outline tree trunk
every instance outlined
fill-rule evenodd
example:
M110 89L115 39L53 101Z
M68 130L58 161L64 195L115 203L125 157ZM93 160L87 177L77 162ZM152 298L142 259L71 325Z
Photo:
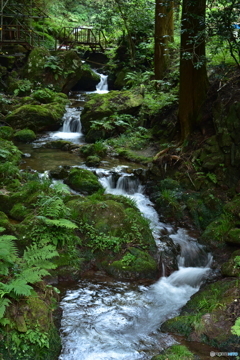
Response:
M199 124L201 121L201 108L206 97L208 87L208 83L206 67L205 50L205 18L206 0L183 0L181 34L181 46L180 69L180 81L179 104L179 118L181 129L181 136L182 140L186 139L192 131L195 125Z
M154 63L155 79L158 80L162 79L167 68L168 67L169 57L167 46L168 42L173 40L173 1L169 0L165 0L163 3L161 0L156 0L155 9L155 34L154 38L155 40L154 59Z

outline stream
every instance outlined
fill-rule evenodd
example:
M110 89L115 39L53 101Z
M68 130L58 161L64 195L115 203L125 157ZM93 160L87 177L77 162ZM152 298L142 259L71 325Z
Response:
M165 246L160 239L160 234L163 229L168 233L173 242L180 245L181 251L178 261L179 269L167 277L163 276L156 283L150 284L118 281L96 274L95 278L88 278L79 280L77 285L66 291L60 305L63 311L61 325L62 351L58 360L138 360L142 359L149 360L160 351L177 342L171 335L162 333L159 329L161 325L166 319L176 316L192 295L198 291L201 284L211 271L210 267L212 258L194 238L190 237L185 229L180 228L176 231L171 224L161 223L153 204L145 194L143 185L126 170L135 166L126 162L122 163L115 159L114 161L106 162L104 168L88 168L97 174L107 193L126 196L134 200L143 216L149 219L151 228L160 253ZM64 117L63 128L56 132L49 132L33 143L33 148L27 145L21 151L28 153L25 166L29 166L33 169L41 172L60 165L69 165L87 168L77 155L41 148L42 144L55 139L65 139L79 144L84 144L84 137L81 131L81 125L80 118L81 108L67 107ZM102 93L107 91L106 77L102 76L96 91ZM53 157L50 163L43 156ZM82 95L76 95L80 100Z

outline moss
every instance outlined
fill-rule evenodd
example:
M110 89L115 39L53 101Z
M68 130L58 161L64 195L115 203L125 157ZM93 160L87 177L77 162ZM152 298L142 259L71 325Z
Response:
M121 113L132 114L136 113L139 109L143 101L143 97L138 94L136 95L129 91L111 91L106 94L93 94L87 99L89 99L85 104L84 109L81 115L81 120L83 127L84 132L87 133L90 129L92 119L93 120L98 120L107 117L116 113L123 114Z
M0 211L0 227L9 228L10 226L9 220L6 214L2 211ZM1 197L0 200L1 202Z
M150 278L155 278L157 273L157 265L156 261L152 257L152 256L145 251L132 247L128 247L128 253L123 256L120 260L114 261L109 265L109 263L106 270L112 275L119 278L124 279L128 279L135 278L133 279Z
M226 213L224 213L216 219L209 224L206 228L201 237L201 240L213 246L220 246L225 242L227 234L232 227L234 223L234 220L230 214Z
M85 194L91 194L98 191L98 190L103 189L102 185L98 182L98 178L91 171L83 169L79 169L75 168L71 169L68 177L66 181L67 184L75 190Z
M29 79L34 83L41 83L45 87L50 86L56 91L61 91L67 94L83 75L82 64L80 59L76 52L72 50L61 52L50 53L49 51L43 48L34 48L31 52L28 58L28 63L24 70L23 75Z
M240 229L238 228L232 228L228 233L225 241L229 243L236 244L236 245L240 245Z
M99 165L101 160L100 159L98 156L88 156L86 160L86 165L90 167L100 166Z
M167 360L165 359L172 360L194 360L195 358L194 354L193 353L189 351L187 347L183 345L172 345L172 346L167 349L168 350L163 351L163 354L154 356L151 360Z
M14 135L14 139L21 142L26 143L34 141L36 139L36 135L32 130L28 129L22 129L24 130L17 131Z
M235 309L236 308L235 304L237 300L239 292L238 285L238 281L228 280L224 279L216 282L215 284L206 285L204 289L198 293L195 294L181 311L181 315L169 320L163 324L162 329L164 331L181 334L187 336L189 340L201 341L214 346L225 351L234 351L239 348L239 337L232 335L231 330L232 325L236 318Z
M19 203L18 203L13 206L13 207L10 211L10 216L14 219L20 221L21 221L28 215L29 211L23 204Z
M240 256L240 250L239 250L232 252L230 259L226 262L222 264L221 268L221 272L223 276L234 277L239 277L240 275L240 267L237 265L236 260L236 256Z
M52 103L50 104L43 104L42 106L36 105L23 105L16 109L11 114L7 115L6 120L9 124L11 124L15 127L22 129L27 128L34 131L55 130L61 126L63 114L65 113L65 103Z
M13 128L9 126L1 126L0 129L0 138L7 140L11 140L14 132Z
M21 151L19 151L17 147L10 141L1 139L0 144L0 164L6 162L11 162L12 165L15 165L19 163L22 155ZM2 168L0 176L1 179L1 175L4 176L3 172L4 169Z

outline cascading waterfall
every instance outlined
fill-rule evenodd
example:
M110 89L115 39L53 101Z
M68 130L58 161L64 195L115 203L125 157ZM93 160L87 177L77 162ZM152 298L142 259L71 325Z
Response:
M100 76L100 81L97 85L96 88L96 92L99 93L107 93L108 91L108 76L97 72L95 69L94 72Z
M63 310L62 325L62 340L63 348L59 360L110 360L114 359L121 360L149 360L157 353L175 342L170 335L161 333L158 329L167 318L176 316L181 308L199 288L202 281L210 271L211 256L205 253L204 249L181 228L175 233L171 226L159 222L157 214L150 201L143 193L143 188L137 179L132 175L122 173L122 168L118 168L113 171L96 170L100 181L108 193L127 196L134 200L144 216L150 220L156 242L161 250L161 243L159 234L161 229L167 229L173 241L181 245L181 254L179 258L179 270L174 272L168 277L162 277L154 284L149 287L135 284L120 282L80 281L77 289L68 292L61 304Z

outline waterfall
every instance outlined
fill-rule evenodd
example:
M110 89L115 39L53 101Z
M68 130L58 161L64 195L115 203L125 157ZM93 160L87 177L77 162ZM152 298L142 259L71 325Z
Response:
M108 76L97 72L96 70L93 70L96 74L100 76L100 81L97 85L96 88L96 92L101 94L102 93L107 93L108 91Z
M140 183L139 179L132 174L123 173L123 168L120 167L115 169L115 171L105 172L105 173L101 170L96 171L99 177L99 181L101 182L107 193L111 193L117 195L121 195L129 197L135 201L137 206L141 212L143 216L150 220L150 225L157 245L160 251L163 246L161 242L161 230L164 229L168 231L169 235L173 242L180 245L181 253L178 259L178 264L179 270L168 278L168 281L173 284L188 284L191 286L199 286L202 280L209 271L213 256L205 251L204 247L197 243L196 239L190 237L185 229L179 228L176 233L171 226L168 226L159 221L159 217L150 200L144 194L144 188Z
M68 108L67 107L66 112L63 117L63 123L62 132L64 133L68 133L72 132L76 133L80 133L82 128L80 120L80 114L77 112L73 110L76 110L72 108Z

